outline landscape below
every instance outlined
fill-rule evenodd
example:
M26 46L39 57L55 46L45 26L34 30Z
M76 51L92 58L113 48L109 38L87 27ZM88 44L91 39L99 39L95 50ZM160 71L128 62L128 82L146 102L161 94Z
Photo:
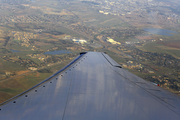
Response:
M144 79L160 85L160 86L177 94L180 94L180 36L180 12L178 8L175 12L175 8L180 5L180 4L175 1L155 1L153 0L147 4L147 0L133 2L134 0L125 2L124 0L114 1L104 1L60 0L32 0L0 0L1 4L0 5L0 103L28 89L47 78L62 68L83 51L92 51L105 52L126 69ZM167 2L172 2L170 7ZM159 6L157 8L153 6Z

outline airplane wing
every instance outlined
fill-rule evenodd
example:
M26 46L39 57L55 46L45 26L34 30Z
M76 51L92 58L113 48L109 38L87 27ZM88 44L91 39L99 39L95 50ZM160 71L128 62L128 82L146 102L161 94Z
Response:
M150 82L144 80L131 73L124 69L117 63L106 54L98 52L83 52L73 61L67 66L49 78L45 80L39 84L19 95L7 101L0 105L0 120L180 120L180 97L166 90L154 85Z

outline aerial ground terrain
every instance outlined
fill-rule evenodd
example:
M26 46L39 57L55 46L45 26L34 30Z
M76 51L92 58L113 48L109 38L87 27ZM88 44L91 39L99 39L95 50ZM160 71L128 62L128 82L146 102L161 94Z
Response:
M159 86L169 90L177 94L180 94L180 0L106 0L108 1L100 0L0 0L0 103L28 89L47 78L67 64L77 56L81 51L92 51L105 52L121 65L125 69L148 81L159 84Z

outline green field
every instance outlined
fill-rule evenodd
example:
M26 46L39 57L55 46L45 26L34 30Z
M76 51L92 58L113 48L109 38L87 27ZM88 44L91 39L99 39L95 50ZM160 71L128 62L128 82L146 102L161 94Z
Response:
M32 48L30 47L21 46L18 42L14 42L8 45L7 46L6 48L11 50L24 51L31 51Z
M84 23L88 26L99 27L115 27L117 28L122 27L126 27L130 26L129 24L123 21L118 17L113 15L107 15L101 14L96 11L94 12L87 14L84 15L84 13L82 17L81 14L83 13L79 14L81 16L82 20L88 21L89 20L94 19L94 21L92 22L86 22Z
M64 33L68 35L70 35L74 37L83 37L81 35L76 32L62 26L59 26L57 29L57 31Z
M18 70L16 71L27 70L25 68L19 65L12 62L6 61L4 61L1 57L0 60L0 70L5 71L11 71Z
M144 51L150 52L161 53L165 53L173 56L177 58L179 58L180 56L180 49L174 49L176 48L173 49L169 47L163 45L156 42L151 42L153 43L148 43L143 46L140 46L136 47Z

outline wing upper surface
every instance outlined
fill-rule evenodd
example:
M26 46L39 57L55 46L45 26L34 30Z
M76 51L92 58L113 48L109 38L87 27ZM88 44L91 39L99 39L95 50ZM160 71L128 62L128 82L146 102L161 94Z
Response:
M146 120L154 120L159 119L170 120L168 119L179 120L180 118L180 97L150 83L128 72L128 71L116 66L120 66L107 55L107 54L95 52L88 52L85 54L83 54L65 69L59 72L55 75L32 89L9 101L0 106L0 119L5 120L32 120L30 119L38 120L42 119L47 120L106 120Z

